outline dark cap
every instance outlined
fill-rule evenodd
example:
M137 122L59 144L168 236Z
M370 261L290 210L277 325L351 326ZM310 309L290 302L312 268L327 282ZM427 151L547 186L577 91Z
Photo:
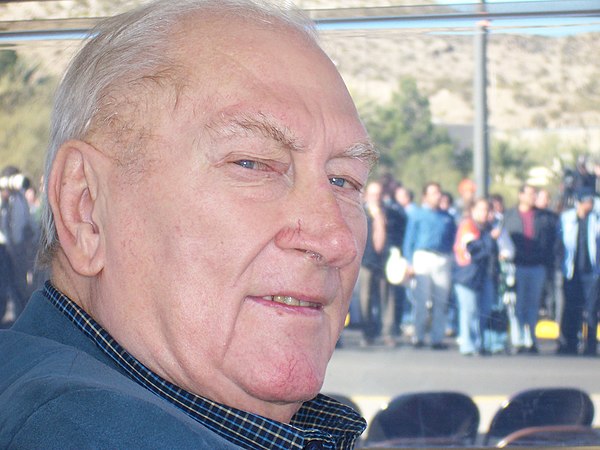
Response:
M590 187L583 187L579 189L578 189L575 194L576 196L576 200L580 202L585 201L593 200L596 194L594 190Z

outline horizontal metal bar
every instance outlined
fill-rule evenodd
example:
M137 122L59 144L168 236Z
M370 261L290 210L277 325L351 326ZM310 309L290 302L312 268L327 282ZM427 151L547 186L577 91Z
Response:
M359 17L339 19L316 19L315 22L320 26L335 24L343 24L346 28L350 25L354 25L359 29L361 24L369 23L370 24L390 22L395 22L399 23L403 22L428 21L434 22L451 20L458 21L470 21L529 18L572 17L591 17L600 16L600 9L591 9L589 10L582 10L550 12L531 12L515 14L507 13L481 13L473 14L471 13L463 14L458 13L452 14L416 15L406 16L364 17Z
M571 0L567 1L491 3L485 5L485 11L480 11L481 5L477 4L445 5L437 5L402 7L374 7L327 10L307 10L319 29L328 30L342 29L347 30L369 28L401 28L408 22L415 23L428 22L428 26L434 27L439 26L448 27L450 22L463 26L469 21L473 22L509 19L571 18L600 17L600 2L596 0ZM40 40L84 39L100 18L71 19L16 21L0 21L0 43ZM0 0L0 4L8 1Z
M81 40L89 37L90 29L81 29L79 30L75 29L73 30L58 30L36 31L12 32L0 32L0 43L12 42L10 43L29 41L66 40Z

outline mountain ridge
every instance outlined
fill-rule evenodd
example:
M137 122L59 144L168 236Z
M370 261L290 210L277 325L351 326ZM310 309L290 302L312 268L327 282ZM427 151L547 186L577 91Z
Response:
M544 129L600 129L600 58L594 58L600 43L600 32L563 36L543 36L508 33L492 23L488 37L488 86L489 124L496 129L506 131L525 128ZM472 34L453 34L453 30L423 27L418 29L323 31L321 39L323 46L338 66L350 89L359 102L386 102L402 77L413 77L421 90L429 99L433 118L437 123L468 124L473 120L472 98L474 65L474 39ZM91 17L117 13L128 9L142 1L92 0L73 0L0 4L0 20L72 17ZM293 2L313 15L325 9L405 6L424 6L432 1L352 0L299 0Z

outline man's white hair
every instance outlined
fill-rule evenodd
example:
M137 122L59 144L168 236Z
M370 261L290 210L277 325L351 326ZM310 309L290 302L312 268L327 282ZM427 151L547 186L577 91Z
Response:
M56 92L52 117L49 146L47 151L45 167L45 194L47 197L49 175L58 150L63 143L71 139L83 139L95 128L109 127L109 112L103 110L107 103L121 101L127 86L135 85L136 81L151 79L160 83L175 83L182 61L175 61L171 38L177 30L177 25L192 15L201 19L203 13L250 19L267 26L273 23L283 24L304 34L311 40L316 41L316 31L310 19L297 9L288 7L283 8L261 0L156 0L128 12L104 20L90 32L90 38L71 62ZM59 244L52 212L46 197L42 214L42 234L38 262L43 265L49 265ZM203 27L199 19L196 27Z

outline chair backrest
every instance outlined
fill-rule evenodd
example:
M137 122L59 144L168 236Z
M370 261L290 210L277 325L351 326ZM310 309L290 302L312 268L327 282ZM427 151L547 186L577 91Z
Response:
M353 409L358 413L361 414L361 411L358 405L348 396L343 394L333 393L325 393L323 394L339 402L340 403Z
M569 446L573 447L590 446L596 446L600 445L600 431L587 426L577 425L550 425L552 426L530 427L514 432L502 439L497 445L498 448L513 447L526 447Z
M477 406L469 396L458 392L420 392L401 395L393 399L386 408L376 413L369 425L366 441L367 445L378 442L402 439L448 439L464 445L473 444L476 438L479 422L479 412Z
M520 392L511 398L497 411L492 420L488 431L484 439L484 445L488 444L490 440L504 437L518 430L530 427L557 425L580 425L587 426L591 425L594 415L594 407L590 397L587 393L575 388L537 388Z

